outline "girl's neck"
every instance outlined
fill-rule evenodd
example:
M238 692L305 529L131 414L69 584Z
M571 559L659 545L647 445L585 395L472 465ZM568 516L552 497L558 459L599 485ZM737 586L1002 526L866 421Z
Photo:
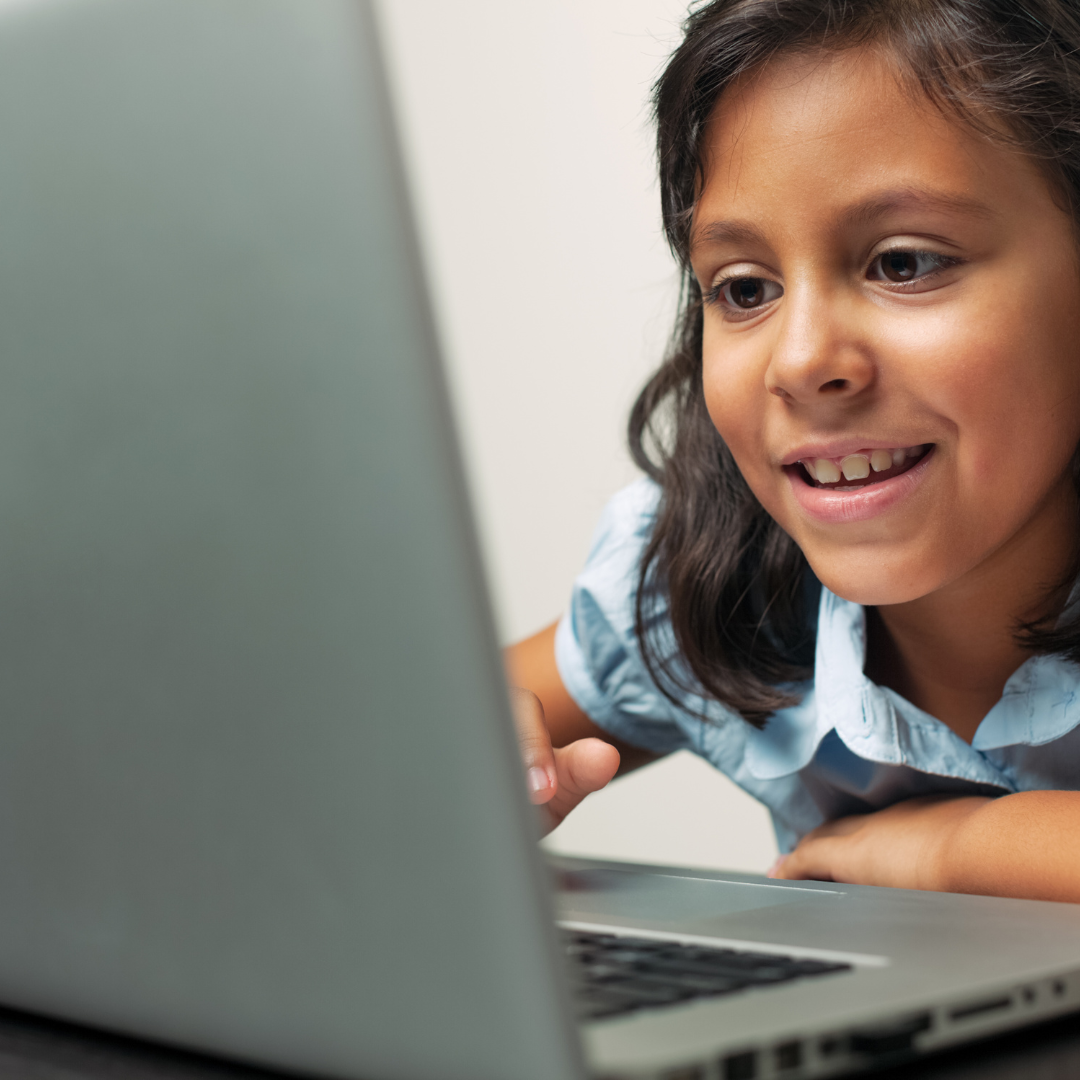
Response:
M943 589L907 603L868 609L866 674L877 683L891 688L950 727L958 735L970 743L983 717L1000 698L1007 680L1032 653L1016 640L1018 624L1042 618L1053 618L1062 608L1068 596L1068 579L1076 570L1079 535L1077 497L1070 486L1025 532L1014 537L983 564Z

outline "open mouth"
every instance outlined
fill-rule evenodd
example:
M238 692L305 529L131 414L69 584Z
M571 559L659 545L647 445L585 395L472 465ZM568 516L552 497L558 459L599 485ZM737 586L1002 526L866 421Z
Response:
M933 448L934 444L922 444L915 446L889 449L881 448L856 452L840 458L820 458L799 460L793 467L810 487L840 492L857 491L900 475L917 465Z

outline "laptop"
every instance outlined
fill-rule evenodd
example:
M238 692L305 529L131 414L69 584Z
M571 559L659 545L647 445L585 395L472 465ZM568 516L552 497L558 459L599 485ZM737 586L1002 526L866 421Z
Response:
M755 1079L830 1075L1080 1009L1080 907L912 892L542 857L524 787L369 3L347 0L8 0L0 19L0 1004L288 1071L343 1080Z

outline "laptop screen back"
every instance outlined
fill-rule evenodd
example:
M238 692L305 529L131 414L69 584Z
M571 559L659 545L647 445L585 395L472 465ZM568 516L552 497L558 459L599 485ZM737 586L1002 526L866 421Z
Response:
M559 1005L545 903L505 700L367 4L351 0L45 0L0 8L0 889L0 1002L292 1068L351 1077L543 1078L577 1073L577 1049Z

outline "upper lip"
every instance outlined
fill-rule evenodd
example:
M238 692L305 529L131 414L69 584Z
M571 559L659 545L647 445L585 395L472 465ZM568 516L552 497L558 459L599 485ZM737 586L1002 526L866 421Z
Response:
M781 460L780 465L785 466L793 465L802 460L813 460L818 458L833 459L842 458L850 454L879 449L886 449L890 450L927 444L925 440L896 440L890 441L879 438L845 438L805 444L787 453Z

